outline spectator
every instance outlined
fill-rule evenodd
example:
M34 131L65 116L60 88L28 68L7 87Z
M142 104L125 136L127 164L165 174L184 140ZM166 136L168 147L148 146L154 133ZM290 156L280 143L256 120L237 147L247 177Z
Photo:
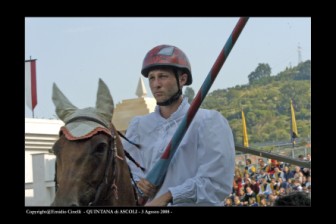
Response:
M255 174L256 170L255 166L252 164L251 159L246 159L245 173L248 173L251 178L254 174Z
M259 206L257 202L256 203L256 198L254 197L250 197L248 203L249 201L248 206L253 207L258 207Z
M280 167L275 167L274 170L273 176L272 174L271 177L275 178L276 182L278 179L279 178L284 178L284 173L278 168Z
M253 191L256 195L259 194L260 189L259 184L260 183L256 182L256 178L254 177L252 178L251 179L251 186L250 186Z
M265 171L266 171L268 166L263 159L259 158L258 161L259 165L259 169L261 169Z
M243 206L243 204L240 200L240 197L238 196L234 196L234 206L239 207Z
M248 205L249 203L249 199L252 197L254 197L255 199L256 195L252 190L251 187L247 187L246 189L246 193L243 199L242 200L242 201L244 205Z
M288 166L285 166L284 169L283 173L284 175L283 174L284 180L285 181L289 181L287 180L294 177L294 172L292 172L290 171Z
M259 207L267 207L267 201L265 197L261 197L260 200Z
M229 197L225 199L224 207L232 207L233 206L232 199Z

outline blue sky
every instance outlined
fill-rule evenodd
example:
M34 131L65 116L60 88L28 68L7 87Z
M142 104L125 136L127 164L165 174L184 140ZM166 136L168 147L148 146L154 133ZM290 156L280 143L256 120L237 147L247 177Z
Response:
M192 87L196 94L203 82L237 22L239 17L185 17L181 18L149 17L120 17L78 18L26 17L25 22L25 59L37 59L36 65L37 75L37 97L38 103L34 110L35 118L47 118L56 119L55 108L51 99L52 91L52 85L54 81L72 103L79 108L95 106L96 94L99 78L103 79L110 89L115 105L125 99L134 98L144 56L149 50L158 45L163 44L175 45L184 51L187 55L191 64L193 76L193 82ZM298 46L301 46L301 55L302 61L311 60L311 17L251 17L242 32L209 92L248 83L248 75L261 63L269 63L273 76L287 67L298 65ZM25 117L32 117L32 111L25 105ZM147 88L148 96L152 96L146 79L143 79Z

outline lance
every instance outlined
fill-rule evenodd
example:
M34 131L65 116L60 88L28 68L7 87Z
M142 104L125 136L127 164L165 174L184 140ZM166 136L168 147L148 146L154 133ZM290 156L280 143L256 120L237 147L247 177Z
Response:
M223 65L240 34L247 22L249 18L247 17L241 17L237 23L235 27L224 46L211 69L201 87L191 104L186 115L184 117L166 148L160 159L149 172L146 177L149 182L156 186L160 186L162 184L171 160L187 130L194 117L211 86L215 80L220 70Z

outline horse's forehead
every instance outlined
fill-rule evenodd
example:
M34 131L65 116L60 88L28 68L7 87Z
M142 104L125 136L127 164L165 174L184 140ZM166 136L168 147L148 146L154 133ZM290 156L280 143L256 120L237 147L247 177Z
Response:
M100 131L104 132L109 135L111 135L110 130L105 127L110 127L110 122L102 118L94 108L86 108L82 109L78 109L72 114L68 117L63 120L66 124L66 125L61 128L61 129L65 135L65 137L69 140L76 140L89 138L96 134ZM86 120L78 119L80 120L75 120L67 124L69 120L76 118L77 117L84 117L91 118L93 119L91 120ZM92 120L97 120L106 125L104 126L98 122L92 121Z

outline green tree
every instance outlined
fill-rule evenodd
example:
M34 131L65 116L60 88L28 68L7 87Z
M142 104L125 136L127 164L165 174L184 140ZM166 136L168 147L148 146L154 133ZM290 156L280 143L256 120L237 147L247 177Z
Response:
M249 83L252 84L259 80L261 80L263 78L270 77L271 73L271 67L266 63L259 63L256 69L248 75Z
M184 95L188 98L188 102L191 103L195 95L195 94L194 90L190 87L186 87Z
M255 81L253 85L241 85L224 89L218 89L208 94L203 103L201 108L217 110L227 119L233 132L234 137L236 144L241 144L242 140L241 108L244 109L247 126L247 130L250 144L265 142L280 141L285 141L290 142L290 120L291 116L290 109L290 99L292 99L294 107L299 136L299 138L309 138L311 135L311 79L310 61L306 61L294 67L288 68L274 76L265 77ZM254 72L259 71L257 68Z
M296 80L310 80L311 78L311 62L309 59L308 61L300 63L297 67L298 71L294 78Z

